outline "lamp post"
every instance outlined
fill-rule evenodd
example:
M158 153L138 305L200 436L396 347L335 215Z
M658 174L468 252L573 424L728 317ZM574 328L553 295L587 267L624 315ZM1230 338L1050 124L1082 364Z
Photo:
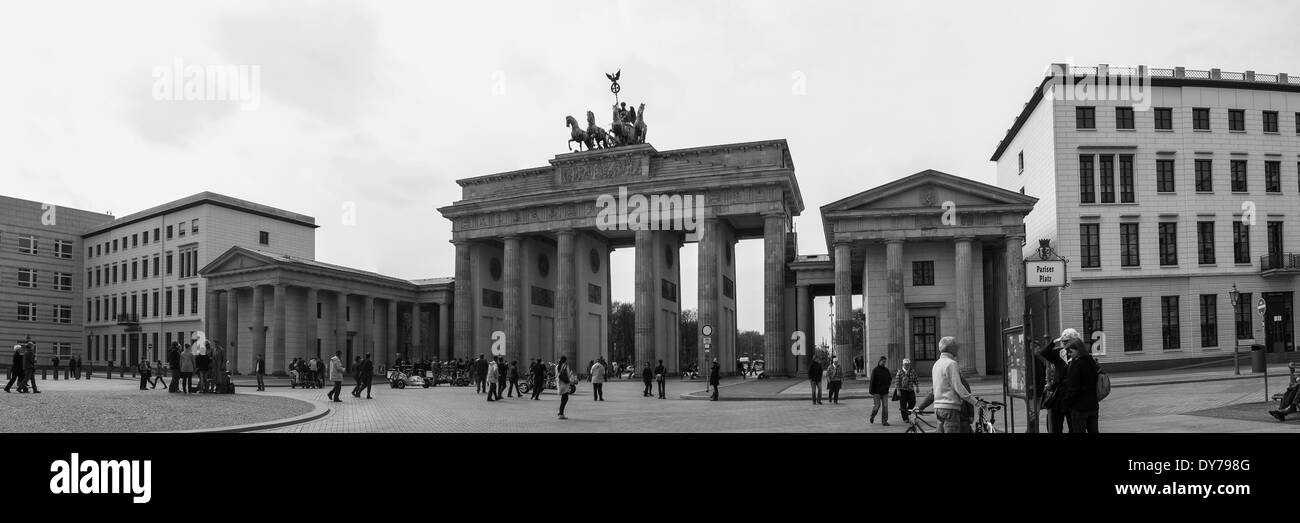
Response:
M1238 290L1234 282L1232 289L1229 293L1230 300L1234 313L1234 322L1236 317L1236 312L1239 307L1240 292ZM1239 352L1239 345L1234 339L1234 375L1240 375Z
M828 354L834 354L836 341L835 334L835 310L834 297L832 296L828 298L829 316L830 343L828 347Z

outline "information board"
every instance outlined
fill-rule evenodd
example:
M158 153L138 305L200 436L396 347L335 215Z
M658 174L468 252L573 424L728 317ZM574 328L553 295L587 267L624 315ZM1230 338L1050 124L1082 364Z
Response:
M1003 336L1004 356L1006 364L1006 372L1004 376L1004 385L1009 396L1023 399L1027 399L1027 364L1032 364L1032 360L1028 359L1026 353L1023 326L1016 326L1003 330Z

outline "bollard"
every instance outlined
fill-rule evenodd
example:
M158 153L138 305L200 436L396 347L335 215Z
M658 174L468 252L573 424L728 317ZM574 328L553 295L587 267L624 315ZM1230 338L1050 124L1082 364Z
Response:
M47 378L47 369L42 368L41 371L41 378L42 380L46 380Z
M119 368L119 377L120 379L124 379L124 368Z
M59 368L55 367L52 373L54 382L59 380Z

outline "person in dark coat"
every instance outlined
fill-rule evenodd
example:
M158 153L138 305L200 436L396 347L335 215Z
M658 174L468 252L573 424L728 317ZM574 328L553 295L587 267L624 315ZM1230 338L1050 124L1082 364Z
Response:
M361 387L356 396L360 398L360 392L364 391L366 395L366 399L373 399L371 394L373 378L374 368L370 353L365 353L365 359L358 364L357 376L361 383Z
M571 383L575 383L577 379L570 370L567 361L567 357L561 356L556 368L557 376L557 384L561 397L561 401L557 418L563 420L567 419L564 412L567 405L571 389Z
M138 372L140 381L139 386L139 390L143 391L148 389L153 370L147 359L141 359L138 363Z
M263 354L258 354L256 358L254 372L257 382L257 391L265 391L264 384L264 378L266 371L266 366Z
M354 388L350 393L355 397L360 397L360 393L363 386L363 380L361 370L362 356L356 355L349 369L354 377Z
M1050 433L1062 433L1068 412L1064 407L1062 400L1065 378L1068 367L1066 362L1060 357L1060 345L1050 340L1036 352L1036 356L1047 363L1045 370L1046 383L1043 392L1040 407L1049 411L1048 422L1048 429Z
M1071 425L1071 433L1098 433L1099 403L1097 399L1096 383L1099 367L1079 333L1073 329L1067 329L1062 333L1061 340L1066 346L1067 354L1071 359L1068 366L1064 383L1063 407L1068 411Z
M56 355L52 357L52 362L54 378L57 380L59 371L60 361L59 357Z
M881 417L883 426L889 426L888 419L888 396L893 377L892 374L886 365L887 361L887 357L881 357L878 361L878 365L873 369L870 381L870 394L872 395L874 402L872 413L870 417L870 423L874 423L876 415L879 410L884 409Z
M814 357L810 364L808 372L808 378L810 382L812 397L812 403L815 405L821 405L822 387L821 383L823 375L823 370L819 361Z
M544 389L547 377L547 371L546 364L539 358L534 362L532 369L532 391L531 400L540 400L540 395Z
M30 341L26 343L26 350L23 357L23 367L26 380L25 387L30 388L33 393L40 393L36 385L35 374L36 367L35 344Z
M509 365L507 376L509 387L507 393L507 397L513 397L517 396L522 398L522 393L519 392L518 383L520 377L517 360L512 360Z
M643 364L642 379L644 386L643 393L643 397L652 397L652 384L654 377L653 371L650 366L648 361Z
M170 345L167 354L167 358L171 373L171 381L168 387L168 391L172 393L179 393L179 380L181 371L180 358L180 352L179 345L175 342Z
M24 356L22 345L15 345L11 366L11 376L4 389L5 393L10 393L13 385L16 381L19 386L19 392L25 392L24 382L25 384Z
M746 376L746 372L745 365L739 358L736 361L737 374L741 376L743 381Z
M666 377L666 371L662 360L658 360L658 364L654 370L655 379L657 383L658 393L658 399L666 399L665 393Z
M474 376L476 377L477 393L482 393L487 392L487 374L488 366L487 362L481 354L473 364L474 372Z
M498 373L497 380L497 389L496 396L499 401L502 397L499 391L507 388L508 376L509 370L503 356L499 356L496 358L498 363L497 368Z
M715 358L711 364L709 374L709 384L713 389L711 401L717 401L719 394L718 388L720 381L719 375L720 371L720 367L716 358Z

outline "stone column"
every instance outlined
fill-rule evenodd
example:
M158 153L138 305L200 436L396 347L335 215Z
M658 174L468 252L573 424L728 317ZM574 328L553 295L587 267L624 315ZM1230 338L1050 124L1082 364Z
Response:
M281 283L273 285L272 338L271 352L267 358L267 373L271 374L282 371L287 368L286 349L286 286Z
M576 292L575 233L570 229L557 231L557 244L558 260L556 313L555 346L558 353L568 358L570 362L577 362L577 345L575 335Z
M227 297L226 308L227 306L225 330L225 349L230 363L228 368L234 373L239 372L239 349L238 345L239 323L239 311L238 288L231 288L226 291Z
M522 294L522 239L517 236L506 236L504 240L503 292L505 345L505 355L506 361L523 359L523 328L525 319L523 313L524 300Z
M653 232L648 230L636 230L635 235L635 321L634 337L635 363L637 370L653 358L655 351L654 321L657 313L657 303L655 291L657 284L654 267L655 263Z
M334 324L335 344L335 349L326 354L322 354L322 358L328 359L334 355L334 351L346 351L346 347L348 326L348 316L347 312L348 300L348 296L346 292L340 291L336 291L336 312Z
M764 292L764 317L765 323L764 348L766 371L772 375L786 375L784 352L785 345L784 314L784 287L787 219L784 213L764 214L765 279Z
M797 306L797 324L798 330L804 334L805 349L810 353L815 351L816 342L812 341L813 335L813 330L811 322L810 295L810 288L806 285L799 285L797 288L796 308ZM808 366L808 358L805 356L800 356L797 360L797 371L806 373Z
M834 354L839 357L841 368L851 369L852 319L852 262L851 258L852 244L846 241L836 241L834 247L835 317L833 347Z
M252 334L252 343L249 362L251 368L259 354L265 357L266 346L265 305L263 285L254 285L253 289ZM267 371L271 369L270 362L266 363Z
M295 351L297 357L308 358L315 356L316 342L319 336L318 333L319 319L317 317L317 305L320 301L320 292L318 289L306 288L304 294L304 298L306 315L304 323L305 334L304 339L304 343L301 351Z
M1005 241L1006 299L1006 315L1011 325L1024 324L1025 305L1025 280L1022 249L1024 238L1019 236L1008 236ZM1037 433L1039 428L1038 415L1038 398L1031 396L1036 392L1030 387L1029 393L1031 397L1026 399L1027 415L1027 433ZM1034 365L1026 365L1026 384L1037 383L1036 369ZM1023 333L1028 334L1030 325L1024 325ZM1024 343L1027 348L1031 343L1027 336ZM1027 357L1025 361L1033 361L1033 357ZM1048 289L1044 289L1045 296Z
M409 341L410 343L409 352L417 352L421 351L421 305L418 301L411 303L411 333ZM445 361L440 353L434 358L440 361Z
M394 360L400 351L398 339L398 302L389 298L387 302L386 319L387 317L386 336L386 347L380 354L375 364L380 365L388 366L390 361ZM421 352L418 357L422 358L427 356ZM407 359L413 359L413 355L407 354Z
M905 310L902 261L903 247L903 239L894 239L886 241L886 263L888 302L887 314L889 327L889 334L887 350L891 360L896 359L901 360L906 350L906 326L907 316ZM874 362L864 361L864 366L868 371L873 368Z
M956 334L959 350L958 358L960 371L965 375L976 373L976 343L972 318L974 303L972 264L972 237L962 236L956 238L955 250L956 316Z
M444 360L452 358L452 348L450 345L449 330L450 332L449 321L452 307L448 304L438 304L438 352Z
M474 302L473 288L471 280L471 251L469 241L454 241L455 249L454 303L455 352L457 357L467 358L472 355L473 320Z
M373 324L374 312L374 296L363 296L363 301L360 321L358 321L361 347L353 352L353 358L358 355L364 356L365 353L372 353L372 358L377 351L374 341L375 339L375 328ZM345 363L350 365L351 361Z
M718 339L720 340L723 326L719 325L718 303L720 271L718 264L720 250L723 244L718 236L718 218L706 217L702 224L704 233L698 242L698 300L697 304L698 324L701 330L705 324L712 326L713 330L710 351L710 356L717 357L719 353ZM698 339L697 344L698 355L697 360L700 376L704 375L712 362L705 357L704 337L702 332L697 332ZM724 370L729 369L725 361L720 361L720 368Z
M205 285L206 289L205 296L204 317L205 319L203 328L209 340L218 340L222 334L219 323L220 309L220 300L219 291L215 290L209 286ZM140 314L141 318L147 314ZM147 298L147 291L145 295Z

